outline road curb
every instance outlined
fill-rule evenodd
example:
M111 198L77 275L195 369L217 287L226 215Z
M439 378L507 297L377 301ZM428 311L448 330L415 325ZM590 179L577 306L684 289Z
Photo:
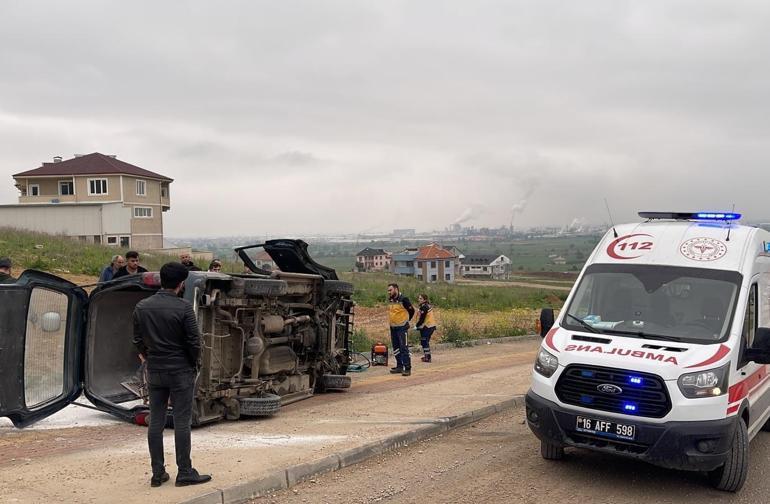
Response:
M364 461L376 456L405 447L417 442L481 420L492 415L524 404L524 395L517 395L503 401L454 416L441 418L433 423L414 428L402 433L386 437L385 439L349 449L311 462L293 465L260 478L217 489L181 502L179 504L236 504L280 490L292 487L298 483L322 474L335 471Z

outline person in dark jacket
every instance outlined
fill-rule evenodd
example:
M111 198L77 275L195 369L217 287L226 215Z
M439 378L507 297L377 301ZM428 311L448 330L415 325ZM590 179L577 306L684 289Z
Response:
M157 293L137 303L133 315L134 336L133 342L139 353L140 359L146 361L150 408L150 422L148 430L148 442L152 469L151 486L157 487L170 478L165 470L163 447L163 432L166 421L168 402L171 398L175 437L176 462L178 468L176 486L204 483L211 480L211 475L201 475L193 468L190 456L191 448L191 424L194 389L201 351L201 339L194 311L191 303L179 297L189 272L181 263L171 262L163 265L160 270L161 288Z
M396 361L396 366L389 371L392 373L407 376L411 375L411 361L407 342L407 338L409 327L409 322L414 315L415 310L409 299L401 293L397 284L393 283L388 285L389 307L389 322L393 351Z
M422 362L431 362L432 359L430 347L430 340L432 335L436 328L435 318L433 312L433 308L426 293L418 295L419 309L419 317L415 327L420 333L420 340L423 353Z
M107 282L113 279L116 272L126 264L125 259L120 255L114 255L112 258L111 263L104 268L99 278L99 282Z
M0 284L9 284L16 283L16 279L11 275L11 271L12 263L11 259L6 257L7 258L0 258Z
M185 252L179 255L181 264L185 266L189 271L201 271L201 268L195 265L193 261L190 253Z
M139 263L139 253L135 251L128 251L125 256L126 260L126 264L115 272L113 279L132 274L141 273L149 271L143 267Z

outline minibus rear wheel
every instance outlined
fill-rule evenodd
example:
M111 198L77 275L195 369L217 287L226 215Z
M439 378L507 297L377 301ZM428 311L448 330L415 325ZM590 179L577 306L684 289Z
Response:
M728 458L723 466L710 472L709 477L712 484L716 489L731 492L736 492L740 490L746 480L749 462L749 441L747 427L743 419L740 419L736 428Z
M564 448L551 443L546 442L541 440L541 455L543 459L550 460L561 460L564 455Z

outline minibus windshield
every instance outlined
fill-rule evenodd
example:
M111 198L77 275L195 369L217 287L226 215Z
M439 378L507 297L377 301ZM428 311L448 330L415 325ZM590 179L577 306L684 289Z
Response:
M628 265L596 264L587 268L561 322L562 327L586 332L589 325L595 332L622 336L706 344L724 341L728 335L742 278L737 272L696 268L649 265Z

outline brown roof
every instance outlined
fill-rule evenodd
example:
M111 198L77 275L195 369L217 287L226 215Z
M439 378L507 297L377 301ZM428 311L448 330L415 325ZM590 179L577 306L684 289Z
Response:
M416 259L420 260L451 259L456 257L455 255L436 244L432 242L432 244L426 246L420 247Z
M92 153L57 162L44 162L41 167L12 175L13 177L36 176L90 175L117 174L125 174L168 181L174 180L164 176L100 153Z

